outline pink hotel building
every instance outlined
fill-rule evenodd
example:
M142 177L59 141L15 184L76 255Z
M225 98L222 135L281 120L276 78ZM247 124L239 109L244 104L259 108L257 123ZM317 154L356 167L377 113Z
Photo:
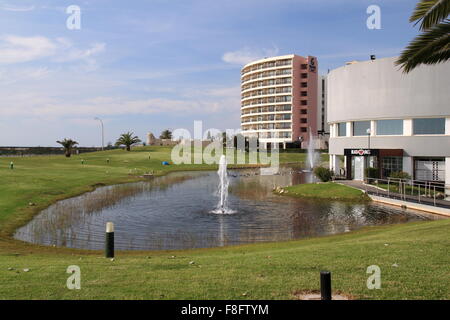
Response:
M322 107L319 111L324 111L324 95L318 95L318 86L324 86L324 81L319 82L317 57L303 57L291 54L259 60L248 64L243 67L241 73L241 124L242 134L247 137L258 137L262 146L266 147L268 143L276 143L278 147L285 148L288 143L301 142L304 149L308 144L310 133L317 135L318 129L323 129L324 117L318 118L318 101L322 98ZM322 128L317 127L322 123Z

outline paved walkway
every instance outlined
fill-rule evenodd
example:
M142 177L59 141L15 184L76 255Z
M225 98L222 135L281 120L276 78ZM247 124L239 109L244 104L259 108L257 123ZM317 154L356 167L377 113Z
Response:
M413 196L407 194L403 195L398 193L388 192L385 190L372 185L368 185L361 181L349 180L336 180L336 182L341 183L348 186L360 189L366 192L371 195L404 201L414 203L432 206L443 208L450 209L450 201L425 197L420 197L420 202L417 195Z

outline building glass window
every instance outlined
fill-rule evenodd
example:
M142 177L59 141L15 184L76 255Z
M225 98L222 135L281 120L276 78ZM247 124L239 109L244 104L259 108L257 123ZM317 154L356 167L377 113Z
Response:
M340 123L338 123L338 136L346 136L346 123L344 122Z
M307 109L301 109L301 114L307 114Z
M418 158L420 159L415 159L414 163L415 167L415 180L436 181L445 181L445 158L440 158L430 159Z
M307 132L307 128L305 127L301 127L301 132Z
M403 159L402 157L398 157L392 156L394 157L383 157L382 160L382 176L385 177L389 177L392 173L397 172L403 171Z
M425 134L445 134L445 118L422 118L420 119L413 119L413 133L418 135Z
M363 136L367 135L367 129L370 129L370 121L357 121L353 122L353 136Z
M376 127L377 135L403 135L403 120L399 120L398 119L394 120L378 120L377 123Z

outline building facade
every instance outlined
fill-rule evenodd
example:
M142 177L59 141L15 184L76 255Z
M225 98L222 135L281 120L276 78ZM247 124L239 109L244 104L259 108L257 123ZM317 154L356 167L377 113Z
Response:
M330 156L330 169L345 175L350 179L363 180L366 167L377 167L379 178L387 177L393 172L406 171L414 180L444 182L446 186L446 194L450 194L450 63L419 67L408 74L404 74L395 63L397 57L348 64L332 71L327 76L328 90L327 113L330 130L329 152Z
M241 124L242 134L247 137L258 137L261 145L266 146L270 143L274 143L278 146L284 148L289 144L300 142L303 146L307 146L310 134L317 135L318 125L317 117L318 99L318 63L316 58L311 56L304 57L293 55L288 55L268 58L256 61L245 65L241 71Z

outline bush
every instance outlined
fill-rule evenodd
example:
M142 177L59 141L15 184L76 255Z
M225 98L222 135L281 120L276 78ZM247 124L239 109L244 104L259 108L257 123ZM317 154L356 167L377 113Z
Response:
M313 173L323 182L327 182L331 180L333 175L333 172L330 170L326 168L322 167L315 167Z
M411 179L411 176L406 172L400 171L396 171L398 172L393 172L388 176L392 178L403 179Z
M379 170L377 168L369 167L370 168L366 168L365 171L366 177L369 178L375 179L379 177Z

